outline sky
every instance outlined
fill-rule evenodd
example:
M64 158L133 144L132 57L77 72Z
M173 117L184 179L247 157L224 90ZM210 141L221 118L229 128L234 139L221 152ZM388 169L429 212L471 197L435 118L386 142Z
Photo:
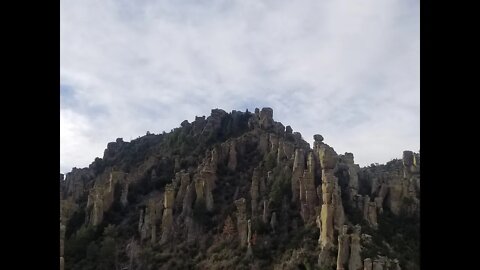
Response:
M129 141L150 132L157 134L178 127L183 120L193 121L196 116L208 116L214 107L228 111L271 107L274 111L274 120L290 126L312 145L314 134L320 134L337 153L353 152L357 164L384 163L394 158L401 158L404 150L420 151L420 67L419 0L237 0L174 0L168 1L134 0L62 0L60 14L60 172L67 173L74 167L86 167L97 157L102 157L107 143L119 138Z

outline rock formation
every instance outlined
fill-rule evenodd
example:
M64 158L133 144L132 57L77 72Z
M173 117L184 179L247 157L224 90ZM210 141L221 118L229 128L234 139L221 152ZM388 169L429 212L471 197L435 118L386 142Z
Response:
M230 144L228 162L228 168L234 172L237 166L237 157L236 144L235 140L232 140Z
M335 230L340 231L345 221L345 215L342 201L341 196L341 191L337 181L333 183L335 183L333 192L332 193L332 202L334 206L334 226Z
M103 204L103 192L102 188L95 188L90 191L90 193L88 198L87 207L92 204L92 208L90 216L88 220L90 220L90 224L94 226L96 226L100 224L103 220L104 209Z
M175 205L179 207L180 206L182 206L185 194L186 194L188 185L190 184L190 174L185 172L186 171L179 171L181 172L177 173L179 179L180 177L180 185L177 194L175 198Z
M202 131L201 134L207 137L212 135L214 132L220 128L222 120L227 114L224 110L220 109L211 109L211 114L206 120L205 126L204 126Z
M262 108L259 115L259 122L260 128L265 129L269 129L274 126L273 125L274 121L273 120L273 109L269 108Z
M373 265L372 270L383 270L384 268L384 262L379 259L376 259L373 261Z
M148 200L147 204L144 209L141 209L140 214L139 226L140 238L141 241L148 239L150 239L151 243L156 243L157 229L157 223L159 222L163 209L163 207L161 203L161 199L154 196Z
M393 269L390 270L401 270L401 267L400 267L398 259L394 259L393 262Z
M237 227L240 244L242 247L247 245L248 237L247 233L248 229L247 226L246 206L246 202L245 198L241 198L237 200L236 199L235 203L237 210L236 219L237 217Z
M270 144L270 153L278 153L279 141L279 137L275 134L270 134L269 138Z
M171 238L173 233L173 218L174 196L174 189L172 185L168 183L165 187L164 200L164 206L162 222L162 232L160 242L160 244L164 244L168 242Z
M252 254L252 236L251 221L252 220L248 219L247 224L247 256L251 256Z
M323 171L322 184L322 199L323 203L321 208L320 217L321 230L320 237L321 248L329 247L333 245L334 226L333 222L334 216L334 206L332 196L334 189L333 185L336 178L334 178L333 174L329 174L325 171Z
M192 205L195 200L196 202L196 183L192 182L187 186L186 190L184 198L183 197L182 211L180 216L183 217L187 216L191 216L192 212Z
M354 157L352 153L346 153L342 156L342 160L346 165L348 169L349 180L348 185L348 193L350 201L353 201L355 197L358 193L359 186L358 179L358 172L360 171L360 167L356 164L354 164Z
M196 191L197 199L196 203L205 203L206 209L211 212L214 207L214 202L212 193L215 187L215 183L217 178L216 172L217 168L218 156L218 151L211 151L213 152L208 152L208 154L199 167L198 173L194 175L195 187Z
M337 266L336 270L345 270L346 265L348 261L349 255L349 247L350 249L349 242L349 235L347 234L348 228L348 226L344 225L338 237L338 245Z
M316 214L315 212L315 208L317 205L317 199L315 181L315 165L314 161L313 152L309 152L307 162L307 169L303 173L302 177L299 178L300 190L301 214L303 218L304 222L308 222L314 219Z
M123 207L127 206L128 202L128 196L129 184L126 180L122 185L121 195L120 197L120 201Z
M372 262L370 258L366 258L365 260L364 258L364 266L363 270L372 270Z
M128 203L127 199L128 185L127 174L119 171L113 171L105 172L97 178L95 183L88 193L87 205L86 206L87 210L86 217L86 223L95 226L99 225L103 220L104 213L110 209L113 203L115 196L115 188L117 184L126 187L127 191L123 190L120 196L120 201L124 206Z
M320 236L320 244L322 249L331 248L334 244L334 229L339 230L343 227L344 221L344 212L341 197L341 190L338 184L338 179L334 174L337 166L338 156L336 152L329 146L322 142L323 138L319 135L315 135L314 149L313 151L318 155L318 159L321 167L322 177L322 183L321 187L322 201L320 216L321 231Z
M300 149L295 149L294 163L293 168L291 184L292 186L292 201L295 202L299 199L300 191L300 178L302 178L304 172L305 166L305 157L303 149L299 148Z
M251 215L254 220L256 220L258 208L259 190L259 183L261 176L261 169L257 167L257 168L254 169L252 177L251 187L250 191L251 201Z
M363 265L362 260L360 254L361 249L360 242L360 235L361 227L357 224L354 228L353 232L351 235L350 256L348 264L348 269L351 270L362 270Z
M86 168L82 169L73 168L71 172L70 172L65 175L65 179L63 197L72 197L74 201L78 200L88 188L89 184L93 181L94 176L94 172L90 168Z
M262 220L264 224L268 224L270 216L269 213L270 215L268 207L268 202L267 200L263 200L263 211Z
M272 215L270 223L271 228L274 233L275 233L278 223L276 215L276 212L273 212Z
M408 233L416 229L420 203L420 155L406 150L400 159L395 159L383 165L375 164L361 168L355 163L353 153L338 155L332 147L324 143L324 138L316 133L312 149L302 136L289 126L273 121L273 109L263 108L251 113L214 109L209 117L196 117L194 122L185 121L169 133L151 134L126 142L121 139L108 144L103 158L97 158L88 168L76 169L60 178L60 223L69 226L65 236L65 229L61 227L60 256L62 265L67 268L101 264L106 258L91 255L114 237L117 257L111 268L124 269L256 269L271 268L275 270L300 269L380 269L399 270L401 265L418 267L416 233ZM376 228L388 227L406 241L392 241ZM360 226L352 226L360 222L368 226L360 238ZM382 253L398 257L400 261L382 257ZM112 228L104 234L97 230L105 226ZM403 249L403 242L413 243L407 250ZM72 247L76 247L76 255L72 255ZM77 244L88 238L88 243ZM361 253L371 258L361 258Z
M374 202L369 202L368 207L368 209L367 220L370 226L375 229L378 227L377 218L377 204Z

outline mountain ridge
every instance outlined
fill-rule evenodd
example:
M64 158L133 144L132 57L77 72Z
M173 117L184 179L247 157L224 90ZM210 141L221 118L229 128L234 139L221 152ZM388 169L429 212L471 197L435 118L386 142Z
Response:
M86 168L74 168L64 177L60 175L61 264L67 269L216 269L398 269L419 269L418 254L418 219L420 204L420 154L405 150L402 159L393 160L384 165L373 165L361 168L354 163L353 153L337 154L333 148L324 143L322 135L315 135L313 147L291 128L273 120L273 111L270 107L243 112L213 109L209 117L196 117L192 124L186 120L169 133L149 134L126 143L120 138L108 144L102 158L97 158ZM394 224L398 221L414 221L406 233ZM398 245L399 237L409 240L408 244ZM95 256L95 251L102 251L110 256ZM390 232L392 228L402 232L399 236Z

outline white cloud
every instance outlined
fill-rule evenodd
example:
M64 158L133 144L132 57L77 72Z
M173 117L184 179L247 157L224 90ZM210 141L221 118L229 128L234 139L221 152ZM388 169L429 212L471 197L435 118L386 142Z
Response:
M267 106L274 108L274 118L300 132L310 142L314 133L319 133L340 153L353 152L358 163L365 165L375 162L382 163L399 156L404 149L419 150L419 2L409 0L337 1L145 1L83 1L63 0L61 6L61 84L70 86L74 94L62 97L61 108L61 168L64 172L75 166L80 167L87 166L97 156L102 156L106 144L119 136L127 140L144 134L147 130L157 133L175 128L184 119L193 120L195 115L208 115L212 108L234 109L241 110Z

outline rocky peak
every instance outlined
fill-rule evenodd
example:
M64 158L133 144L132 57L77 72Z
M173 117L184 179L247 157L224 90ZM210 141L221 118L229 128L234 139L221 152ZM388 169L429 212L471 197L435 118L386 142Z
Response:
M131 269L266 269L325 268L348 269L399 268L407 263L402 254L416 248L404 249L391 235L382 235L382 226L389 226L410 242L415 244L415 236L409 235L399 226L416 226L414 222L400 223L405 209L412 221L419 209L420 167L420 155L406 150L401 158L385 164L361 168L356 164L352 153L339 154L318 134L314 135L313 149L293 128L274 121L272 108L255 109L255 113L234 111L227 113L220 109L213 109L208 117L196 117L194 122L183 121L179 127L161 135L150 134L127 143L120 139L108 144L103 159L96 159L89 168L80 169L74 168L61 182L61 221L70 232L64 238L65 252L63 257L66 269L72 269L73 265L89 264L89 259L72 253L72 247L81 246L74 235L81 230L92 228L99 230L93 243L101 243L107 238L100 233L109 224L122 233L115 239L116 254L128 254L118 259L118 267L125 265ZM398 261L377 257L377 250L399 257ZM79 248L79 254L87 254L87 246ZM372 239L383 239L386 244L380 245ZM361 231L368 233L370 238L361 236ZM180 258L178 253L189 254Z

